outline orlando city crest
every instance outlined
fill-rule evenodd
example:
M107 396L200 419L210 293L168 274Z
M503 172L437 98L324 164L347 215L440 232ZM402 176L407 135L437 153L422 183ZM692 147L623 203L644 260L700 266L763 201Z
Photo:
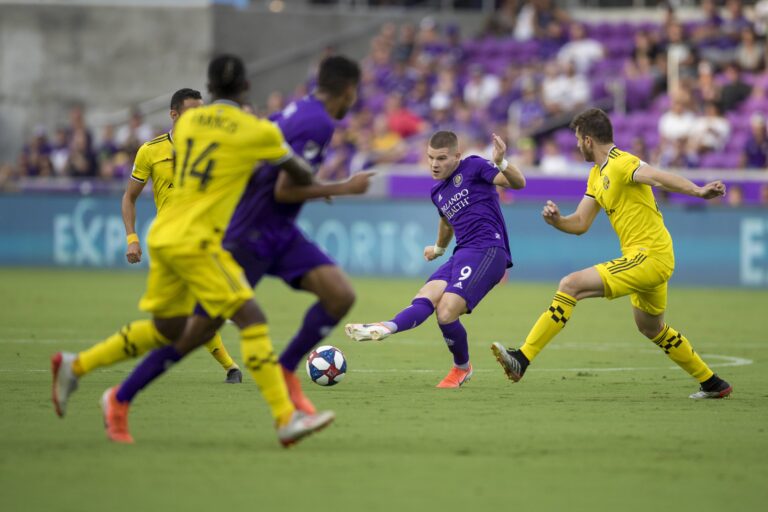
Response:
M608 176L606 175L604 176L603 177L603 186L604 190L608 190L610 185L610 181Z
M462 176L460 173L453 178L453 183L455 187L459 187L461 184L463 180Z

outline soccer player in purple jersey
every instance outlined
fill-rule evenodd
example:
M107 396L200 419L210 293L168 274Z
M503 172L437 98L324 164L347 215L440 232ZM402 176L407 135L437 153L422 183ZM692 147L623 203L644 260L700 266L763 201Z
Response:
M295 186L287 174L276 166L266 164L254 174L232 218L223 245L242 267L250 284L255 287L265 274L280 278L292 288L313 293L319 299L306 313L301 326L279 358L290 396L296 408L309 414L314 414L315 408L303 392L295 370L302 358L329 333L348 312L354 301L354 293L348 278L329 256L305 237L296 225L296 220L306 200L342 195L362 194L367 190L372 173L362 172L340 183L314 183L308 186ZM343 118L356 100L360 74L358 64L344 56L333 56L325 59L320 65L316 89L313 93L291 104L271 118L279 127L295 154L300 155L316 169L321 163L334 131L335 121Z
M437 388L458 388L470 379L472 375L466 332L458 317L472 312L482 299L503 277L506 269L512 266L506 228L500 208L496 186L515 189L525 188L525 178L518 168L508 163L504 156L507 145L494 133L492 162L474 155L461 159L457 137L453 132L439 131L431 137L426 151L433 179L439 181L432 187L431 196L440 217L436 244L424 248L424 256L427 262L443 255L455 232L457 245L450 259L435 271L408 306L389 321L369 324L347 324L344 329L347 335L356 341L379 340L397 332L409 330L421 324L434 312L446 343L453 355L454 366Z

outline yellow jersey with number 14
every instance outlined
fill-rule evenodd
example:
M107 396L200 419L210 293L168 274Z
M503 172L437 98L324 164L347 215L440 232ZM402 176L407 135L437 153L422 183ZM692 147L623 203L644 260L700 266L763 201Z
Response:
M602 165L596 165L591 169L587 185L586 195L595 199L606 213L619 239L623 255L638 250L646 251L673 267L674 257L672 239L664 224L662 215L655 200L651 186L634 181L634 173L643 164L638 157L613 147L610 151L607 161Z
M220 100L208 105L188 110L179 118L174 129L175 156L173 199L158 215L149 232L148 245L152 247L194 245L199 246L205 243L220 243L236 206L256 166L262 161L280 163L291 156L291 152L279 128L273 123L244 112L233 102Z
M168 132L143 144L139 149L136 155L130 179L146 184L147 180L151 179L153 184L153 195L158 213L163 208L172 192L173 186L173 148L171 136Z

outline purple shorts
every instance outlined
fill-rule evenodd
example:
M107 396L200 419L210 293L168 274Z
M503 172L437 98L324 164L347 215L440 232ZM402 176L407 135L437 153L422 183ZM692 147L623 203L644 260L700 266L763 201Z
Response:
M281 230L279 240L262 240L257 244L246 243L242 244L225 243L225 248L230 251L237 262L244 270L249 283L255 287L265 274L280 278L294 289L300 289L300 282L304 275L316 268L323 265L336 265L336 263L316 245L305 237L299 229L294 227L291 231Z
M442 280L449 284L444 291L459 295L466 301L468 314L472 311L492 288L501 281L506 271L508 259L505 249L498 247L491 247L486 249L467 248L456 250L449 260L436 270L427 281Z

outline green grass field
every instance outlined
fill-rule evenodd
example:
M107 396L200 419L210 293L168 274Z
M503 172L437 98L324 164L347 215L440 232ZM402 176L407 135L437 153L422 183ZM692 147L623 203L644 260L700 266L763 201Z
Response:
M58 350L81 351L139 315L135 306L144 286L144 273L125 272L0 269L0 510L7 511L80 511L349 510L353 511L540 510L640 511L765 510L768 493L768 388L765 375L768 352L765 323L766 291L672 287L668 319L736 390L730 400L695 402L687 398L697 385L633 328L628 298L611 302L600 299L581 302L566 330L545 350L519 385L508 382L487 348L492 340L517 345L554 293L554 284L509 283L496 289L466 322L476 377L459 391L433 388L451 366L450 356L433 321L381 343L354 344L338 328L327 340L345 352L350 370L343 384L323 389L306 380L305 389L318 406L335 409L338 420L328 430L287 451L278 446L267 410L251 381L239 386L222 385L224 373L204 350L191 356L136 399L130 421L137 444L119 447L106 441L97 404L101 391L125 378L135 360L84 377L64 420L57 419L50 403L49 355ZM419 285L418 281L355 279L359 299L349 319L362 322L386 319L408 302ZM280 347L291 336L311 299L269 280L256 291L269 316L275 343ZM231 353L240 360L236 330L226 326L223 337Z

